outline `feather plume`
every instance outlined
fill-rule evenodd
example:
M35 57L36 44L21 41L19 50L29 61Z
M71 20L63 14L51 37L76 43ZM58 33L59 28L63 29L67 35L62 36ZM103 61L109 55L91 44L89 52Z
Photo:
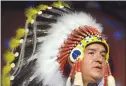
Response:
M91 26L95 28L100 32L102 32L102 26L100 24L96 23L96 20L88 14L83 12L74 12L76 13L66 14L62 15L64 16L59 17L57 22L50 25L52 26L49 31L49 35L47 36L46 36L45 40L41 45L37 53L38 53L37 58L36 66L35 71L36 71L35 74L37 76L39 76L39 80L43 80L43 85L54 86L65 86L66 80L66 79L62 74L59 69L60 65L59 64L57 61L57 56L59 51L58 50L70 34L75 28L79 28L81 26L88 25L86 26Z

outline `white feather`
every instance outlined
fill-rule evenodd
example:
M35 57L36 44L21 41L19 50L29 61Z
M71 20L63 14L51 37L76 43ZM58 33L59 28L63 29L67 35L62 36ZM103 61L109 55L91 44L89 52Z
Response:
M89 15L89 14L82 12L74 12L76 13L69 14L65 14L61 17L59 17L57 23L52 24L52 28L50 28L49 33L50 34L46 37L44 42L40 47L37 53L38 53L36 57L37 57L37 61L36 65L35 74L37 76L39 76L39 80L43 80L43 82L44 86L46 85L51 86L65 86L66 80L63 76L61 72L59 70L59 63L56 61L57 57L56 57L58 53L58 49L60 48L61 44L63 44L64 41L71 32L71 31L80 26L82 26L86 25L91 26L96 28L101 32L102 32L102 28L100 24L96 23L96 20Z
M71 86L71 77L68 77L67 81L66 82L66 86Z

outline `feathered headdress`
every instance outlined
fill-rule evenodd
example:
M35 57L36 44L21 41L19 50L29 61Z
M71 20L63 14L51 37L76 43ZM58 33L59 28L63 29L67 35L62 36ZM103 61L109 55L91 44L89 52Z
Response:
M101 34L103 29L101 25L95 22L97 21L90 15L84 12L75 12L71 10L69 6L63 2L54 2L52 6L42 5L37 6L39 7L33 8L29 8L26 12L27 21L26 22L25 29L20 28L22 29L17 30L17 33L15 37L10 40L10 45L8 50L4 55L6 63L6 66L4 66L3 71L2 78L3 82L3 86L10 86L10 78L12 81L12 86L15 80L19 78L21 73L25 73L22 70L25 71L27 66L34 63L35 66L32 68L32 72L29 73L27 78L23 79L24 80L20 85L25 86L29 85L32 81L36 80L36 83L42 82L42 85L47 86L68 86L72 85L71 82L71 77L75 72L75 78L73 84L74 85L78 85L83 86L82 78L80 68L80 62L83 58L84 60L83 53L84 50L87 45L92 43L99 42L104 44L107 50L106 61L106 63L108 63L109 53L109 47L107 43L106 42L105 37ZM106 68L105 74L103 82L104 82L104 86L114 86L115 82L113 82L113 77L111 76L111 72L108 64ZM74 65L70 68L69 66L65 66L69 63L70 60ZM15 63L16 67L14 68ZM32 44L32 47L28 47L31 46ZM21 45L19 44L22 43ZM18 51L20 52L15 52Z

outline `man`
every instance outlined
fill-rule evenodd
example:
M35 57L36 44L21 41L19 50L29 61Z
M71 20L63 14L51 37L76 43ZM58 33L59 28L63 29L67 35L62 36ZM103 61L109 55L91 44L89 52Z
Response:
M96 83L101 79L104 77L105 63L106 52L105 48L102 44L96 43L89 45L85 50L84 57L86 58L83 60L81 66L82 64L82 70L83 82L86 82L84 83L85 85L83 86L87 86L88 83Z
M24 57L24 52L23 50L25 45L29 40L26 34L24 38L24 43L22 46L20 53L21 53L21 57L19 57L19 62L22 61L19 66L18 64L17 69L19 68L19 70L15 70L13 74L12 74L14 78L12 85L15 86L48 86L88 86L89 84L96 83L100 86L115 86L114 78L111 75L111 73L108 62L109 54L109 47L104 36L102 34L102 28L100 24L96 23L96 20L88 14L83 12L73 12L69 7L67 4L60 2L53 4L53 8L45 5L41 5L36 8L31 8L26 11L27 20L26 25L26 30L29 29L29 33L28 35L32 32L33 36L29 36L34 38L31 42L31 45L33 40L33 53L30 53L31 54L28 59ZM48 33L45 37L44 41L42 41L42 42L37 49L37 52L35 52L36 46L40 40L43 40L43 38L37 36L40 35L47 26L49 28ZM23 70L21 70L22 64L26 65L25 66ZM34 65L27 66L30 64L32 64L35 63L35 67ZM31 49L30 47L28 51L32 50ZM37 83L35 84L31 83L33 82ZM26 52L26 54L29 54L27 51ZM32 67L32 71L31 73L31 69ZM25 59L27 60L22 60ZM41 83L43 84L38 84Z
M85 49L84 54L84 58L81 63L81 69L83 80L83 85L86 86L92 83L97 83L104 77L105 63L106 53L106 49L104 45L100 43L91 43L93 44L89 44ZM70 64L72 65L71 62Z

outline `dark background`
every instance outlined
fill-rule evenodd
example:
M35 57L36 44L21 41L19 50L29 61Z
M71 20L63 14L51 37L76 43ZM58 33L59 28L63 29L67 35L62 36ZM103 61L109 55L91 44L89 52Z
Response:
M126 2L124 1L85 1L69 1L65 2L67 3L73 8L77 10L82 10L89 13L94 17L96 18L98 22L102 24L104 28L104 32L108 37L108 39L110 47L110 51L113 65L112 66L112 71L114 76L116 80L116 86L126 86L126 79L125 81L126 74L125 76L126 70L125 72L126 67L125 65L126 59L125 59L126 57L125 52L126 52L125 48L126 42L125 43L126 29ZM24 14L25 9L29 7L30 6L35 6L39 4L50 4L53 2L49 1L10 1L2 1L1 4L1 43L1 54L3 55L4 52L7 48L6 42L12 37L15 36L15 31L20 27L24 27L24 26L26 19L25 15ZM2 60L2 67L4 63Z

